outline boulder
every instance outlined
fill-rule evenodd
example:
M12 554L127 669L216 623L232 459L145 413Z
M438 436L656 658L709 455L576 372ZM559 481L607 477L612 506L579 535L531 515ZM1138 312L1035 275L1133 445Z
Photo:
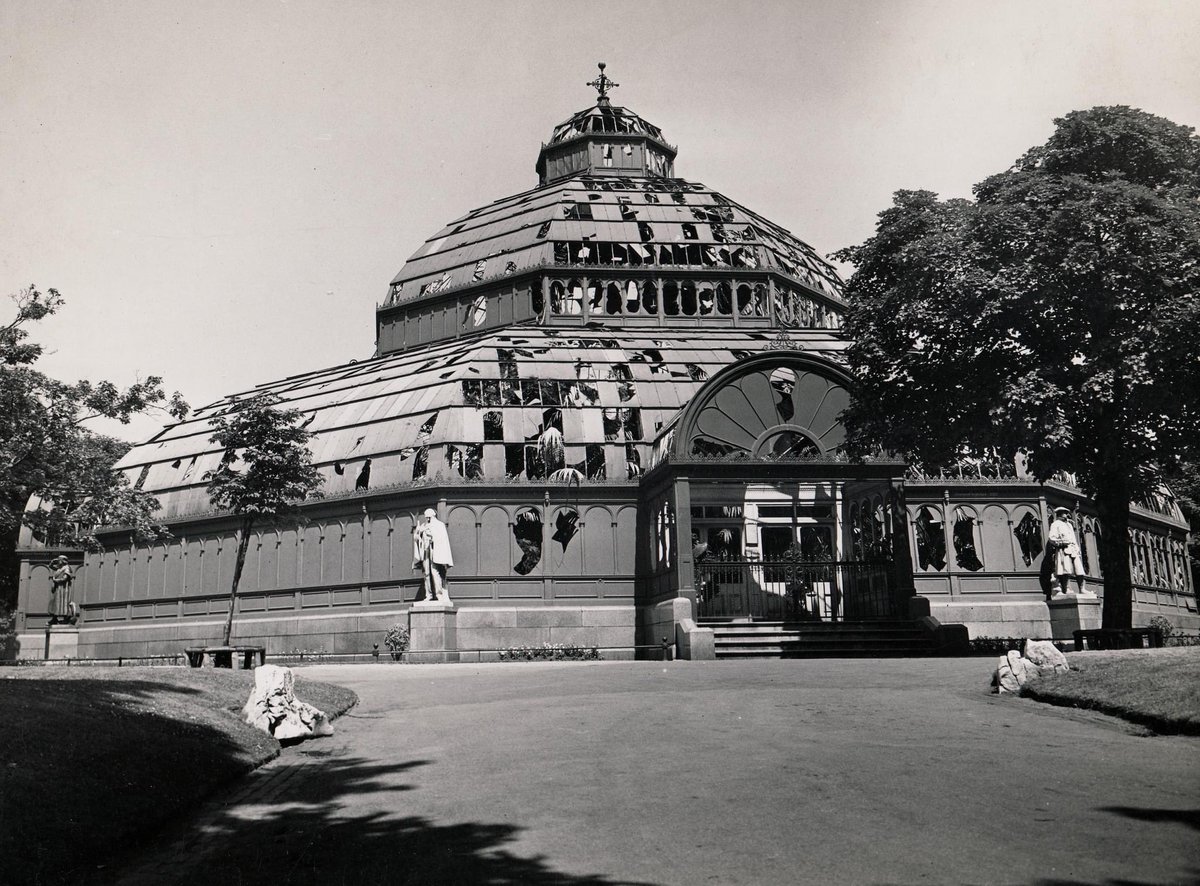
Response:
M328 717L320 710L297 699L294 694L294 676L290 668L272 665L263 665L255 669L255 686L242 712L245 722L281 740L286 740L328 735L334 732Z
M1065 655L1049 640L1027 640L1023 651L1024 657L1042 669L1056 672L1069 670L1069 666Z
M993 692L1002 694L1007 693L1016 693L1033 677L1039 673L1039 667L1031 661L1022 657L1020 652L1014 650L1009 652L999 660L992 681Z

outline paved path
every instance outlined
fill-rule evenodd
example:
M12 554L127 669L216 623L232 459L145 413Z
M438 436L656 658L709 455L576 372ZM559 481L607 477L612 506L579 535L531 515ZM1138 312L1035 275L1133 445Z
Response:
M1192 883L1200 881L1200 739L1148 736L1112 718L986 694L989 659L952 660L329 666L307 668L304 675L352 687L362 702L338 723L336 736L299 745L202 810L187 828L160 842L119 882L149 886L172 882L199 884L601 884L925 884Z

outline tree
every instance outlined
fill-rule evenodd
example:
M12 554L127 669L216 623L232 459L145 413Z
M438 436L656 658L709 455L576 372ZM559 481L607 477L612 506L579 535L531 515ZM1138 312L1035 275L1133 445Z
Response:
M153 519L158 500L132 485L113 466L129 445L89 430L86 424L101 417L127 424L134 415L161 408L181 419L189 409L178 393L168 398L154 375L123 390L108 381L67 384L51 378L33 368L44 349L28 340L30 325L58 311L65 302L55 289L42 292L31 286L15 294L16 316L0 330L0 537L4 608L11 608L16 598L16 546L21 525L31 526L38 535L59 546L94 549L100 546L93 532L101 525L127 525L140 540L163 536L167 531ZM33 498L40 507L25 510Z
M300 520L298 505L310 497L317 497L324 478L313 465L307 443L311 434L301 426L303 415L299 410L278 409L280 399L265 393L242 402L230 413L214 420L212 440L224 448L224 454L217 470L206 473L207 491L214 506L231 511L239 518L236 557L227 617L221 645L229 645L235 604L251 532L260 521Z
M1147 493L1196 448L1200 434L1200 143L1191 129L1137 110L1117 106L1074 112L1059 120L1048 143L1030 150L1009 169L976 185L974 200L940 200L928 191L900 191L880 217L874 238L835 254L857 267L848 284L849 359L861 383L846 419L852 443L861 447L882 446L933 466L988 449L1009 457L1023 452L1034 475L1043 481L1060 471L1072 472L1096 504L1107 533L1101 556L1105 578L1104 627L1130 627L1132 614L1128 526L1131 500Z

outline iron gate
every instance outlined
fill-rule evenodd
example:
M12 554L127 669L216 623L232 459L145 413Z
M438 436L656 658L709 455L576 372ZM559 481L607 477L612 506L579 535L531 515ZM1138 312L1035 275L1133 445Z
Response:
M695 582L699 617L748 617L769 620L806 620L839 621L896 617L898 609L894 595L893 567L890 562L800 561L767 562L753 561L703 561L695 564Z

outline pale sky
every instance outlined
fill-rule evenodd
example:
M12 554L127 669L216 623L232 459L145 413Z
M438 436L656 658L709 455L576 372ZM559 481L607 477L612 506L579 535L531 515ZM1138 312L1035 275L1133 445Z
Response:
M715 188L792 231L823 253L864 240L895 190L923 188L956 197L1050 136L1053 117L1101 104L1127 104L1193 127L1200 124L1200 2L660 2L364 2L360 0L141 2L3 1L0 11L0 294L32 284L60 289L68 304L34 333L51 350L40 368L64 380L107 378L122 385L155 373L197 406L252 385L372 355L375 305L408 256L447 222L478 206L537 185L533 162L555 124L593 103L597 60L620 85L612 99L658 125L678 149L677 175ZM121 434L133 440L154 433L161 421L149 419Z

